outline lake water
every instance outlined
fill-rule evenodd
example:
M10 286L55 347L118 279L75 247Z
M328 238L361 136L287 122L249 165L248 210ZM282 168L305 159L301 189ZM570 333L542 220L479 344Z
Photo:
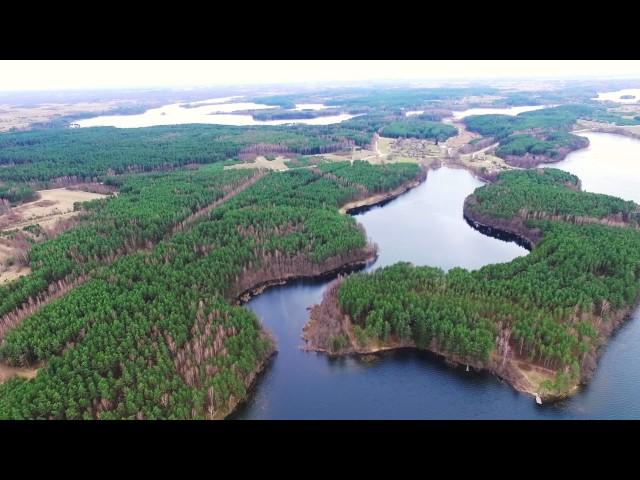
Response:
M277 107L268 105L245 102L228 102L239 97L223 97L225 98L212 99L195 102L170 104L158 108L150 109L141 114L131 115L107 115L78 120L73 123L81 127L110 126L121 128L130 128L147 127L161 125L190 124L211 124L240 126L253 125L279 125L299 123L313 125L326 125L341 122L354 117L354 115L345 114L322 116L310 119L257 121L250 115L232 113L237 111L272 109ZM322 104L297 104L295 110L320 110L331 107ZM190 108L184 106L189 104Z
M506 108L474 108L461 111L454 111L452 116L456 119L461 119L469 116L476 115L498 114L514 116L525 112L538 110L549 107L545 105L539 105L537 106L518 106Z
M473 115L500 114L514 116L524 112L538 110L549 106L523 106L503 108L473 108L461 111L453 111L453 119L461 119ZM413 116L422 114L425 110L414 110L405 112L405 116Z
M640 203L640 140L617 135L593 132L577 134L589 139L590 144L587 148L571 152L563 161L550 165L577 175L582 181L582 188L588 191L613 195Z
M640 419L640 314L639 310L612 336L591 382L572 398L562 402L538 406L531 397L519 393L494 376L450 367L432 353L409 350L388 352L369 362L354 356L336 359L300 350L302 329L308 319L308 307L319 302L328 282L298 282L268 290L250 301L247 305L276 337L279 351L264 374L259 379L249 400L232 418L239 419ZM484 236L467 225L462 216L462 200L482 183L463 170L443 168L430 172L425 183L384 206L374 208L355 217L380 248L380 256L369 270L404 260L420 265L438 266L444 269L459 266L474 269L489 263L508 261L527 252L515 244ZM571 154L556 166L580 174L586 190L614 193L625 198L638 200L640 181L640 141L614 135L589 133L591 147Z
M612 101L618 103L640 103L640 87L635 89L626 89L615 91L598 93L596 100L605 101ZM631 99L621 99L620 96L631 95L635 97Z

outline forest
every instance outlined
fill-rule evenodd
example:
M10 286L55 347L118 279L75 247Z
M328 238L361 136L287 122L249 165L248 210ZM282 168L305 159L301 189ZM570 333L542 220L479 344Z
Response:
M337 207L351 199L371 193L362 185L350 187L312 170L297 169L289 172L268 174L153 247L118 257L109 265L95 271L86 282L35 311L6 333L0 352L2 359L14 365L45 364L33 380L13 379L0 386L0 418L103 418L221 418L244 396L255 375L274 350L273 341L261 329L255 316L247 310L233 305L242 293L258 284L290 276L313 275L354 262L364 262L374 253L352 216L338 214ZM365 178L379 168L357 164L352 167L357 177ZM226 172L210 170L209 176L227 183ZM132 177L129 189L120 195L133 197L138 177ZM402 166L386 166L387 173ZM407 178L405 174L395 176L399 182ZM363 168L375 170L367 173L356 173Z
M444 141L448 138L456 135L458 131L455 127L442 123L419 119L409 118L394 121L385 126L380 130L383 136L394 138L408 138L410 137L424 139L431 139L437 141Z
M504 339L513 355L558 372L555 384L547 385L548 390L561 390L595 367L595 352L612 322L636 303L640 289L640 232L632 226L622 227L547 220L526 220L527 225L543 232L542 240L528 255L504 264L489 265L475 271L453 268L447 272L431 267L416 267L403 263L377 270L371 274L357 273L346 278L338 290L339 307L353 320L355 337L363 344L372 341L388 341L393 338L412 340L418 347L433 349L465 359L488 363L493 355L505 354ZM599 218L619 213L638 212L638 205L608 196L578 192L578 178L557 170L515 171L501 174L498 183L481 187L473 194L478 200L470 203L489 215L505 216L526 210L530 212L542 211Z
M279 120L310 119L324 116L337 115L342 112L338 109L308 110L296 110L274 109L268 109L270 110L256 111L251 114L254 120L262 121Z
M547 157L551 161L561 160L567 152L585 147L589 144L585 138L569 133L578 119L590 120L621 125L631 125L639 123L610 112L604 107L585 104L574 104L547 108L521 113L515 116L491 114L465 117L464 122L468 130L488 137L492 137L500 143L496 151L497 155L518 166L529 167L534 165L521 164L511 157L521 157L529 154Z
M60 295L71 288L93 270L112 261L119 256L143 248L150 248L191 215L249 181L256 175L254 171L229 170L224 172L220 166L210 166L200 170L150 174L132 176L123 182L117 197L86 202L78 206L85 214L77 226L51 240L33 245L27 258L32 273L0 287L0 336L11 325L19 321L44 299L51 295Z
M580 181L576 176L558 169L546 168L530 170L502 172L494 184L478 188L473 195L473 207L475 211L496 217L511 218L520 215L526 216L531 212L539 215L573 217L591 217L601 219L614 218L632 225L640 225L640 211L634 202L607 195L580 191Z
M390 190L397 186L414 179L420 174L420 167L416 164L410 163L392 164L376 166L362 160L357 160L352 163L346 162L332 162L324 163L319 166L319 170L326 173L330 173L343 180L349 186L364 186L369 192L376 193Z
M35 200L38 194L30 186L23 184L10 182L0 185L0 199L6 200L12 204L18 204L24 202Z
M414 88L408 89L386 88L349 88L320 91L313 94L285 95L252 98L251 101L270 105L275 105L285 109L295 108L295 103L321 103L339 107L351 113L362 113L383 110L391 111L403 109L419 108L426 105L437 106L439 102L462 99L466 97L497 94L499 90L489 87L453 87L451 88Z
M261 154L270 152L283 153L317 154L343 149L352 145L367 146L371 140L371 134L339 124L323 126L310 126L304 125L243 127L200 125L180 125L125 129L108 127L38 130L3 134L0 139L0 180L19 182L45 182L65 176L72 179L94 181L108 175L167 169L194 164L222 162L245 153Z

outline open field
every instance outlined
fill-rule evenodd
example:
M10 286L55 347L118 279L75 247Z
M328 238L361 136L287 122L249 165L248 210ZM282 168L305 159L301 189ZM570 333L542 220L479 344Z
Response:
M452 149L458 149L466 145L471 141L476 138L480 138L480 135L468 131L465 126L462 122L454 122L447 118L443 123L447 123L453 126L458 129L458 134L455 136L449 138L445 143L446 147Z
M234 169L241 169L254 168L259 169L259 168L277 171L283 171L288 169L288 168L285 162L286 158L282 156L278 156L273 160L268 160L263 156L259 156L252 162L241 163L224 167L225 170Z
M0 216L0 231L5 231L37 224L50 224L56 221L60 217L69 216L75 214L74 210L74 203L87 201L99 198L104 198L106 195L77 190L70 190L66 188L57 188L59 189L42 190L38 192L39 197L36 201L23 204L13 208L7 213Z
M13 377L18 376L27 379L31 379L35 377L39 368L13 367L0 363L0 384Z
M489 174L495 173L506 170L511 170L515 168L506 163L503 159L491 154L491 153L479 152L475 153L460 155L457 160L464 166L469 168L473 171L480 171Z
M137 103L130 101L109 101L107 102L83 102L70 104L62 103L47 103L32 107L27 107L4 104L0 104L0 132L5 132L12 129L25 130L35 123L46 123L61 117L90 113L101 114L105 113L118 107L128 106Z
M106 195L77 190L71 190L63 188L39 191L39 198L35 201L23 204L13 208L7 213L0 215L0 232L7 232L18 230L14 235L10 233L0 237L0 284L2 284L29 273L30 269L26 263L26 254L30 246L29 240L37 240L36 236L28 232L23 231L23 228L38 224L45 231L53 231L62 219L66 221L80 213L73 210L74 202L81 202L105 197Z

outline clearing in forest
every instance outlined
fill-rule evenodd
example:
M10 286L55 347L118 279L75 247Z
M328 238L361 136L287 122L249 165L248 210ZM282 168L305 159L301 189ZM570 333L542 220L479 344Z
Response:
M30 245L28 238L35 239L35 235L23 229L35 225L47 230L54 229L58 222L76 216L80 212L74 211L74 203L87 201L107 196L100 194L62 188L57 189L38 191L39 196L37 200L11 208L9 212L0 215L0 232L4 233L0 239L0 285L27 274L31 271L26 261L27 255ZM18 230L14 233L8 233L15 230Z
M285 163L286 158L282 156L276 156L274 160L269 160L263 156L258 156L255 160L251 162L241 163L224 167L224 170L233 169L259 168L277 171L283 171L289 169Z

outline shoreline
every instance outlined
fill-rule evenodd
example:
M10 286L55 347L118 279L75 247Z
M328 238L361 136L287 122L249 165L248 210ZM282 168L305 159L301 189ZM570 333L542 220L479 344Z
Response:
M363 199L349 202L339 209L339 212L343 214L356 215L368 211L368 210L377 206L382 206L388 203L414 188L418 186L426 180L428 170L423 170L418 179L413 180L405 183L399 187L389 192L372 195Z
M301 349L325 354L331 357L376 355L386 352L403 349L410 349L429 352L436 355L447 364L454 367L465 366L494 375L510 385L514 390L534 397L537 403L553 403L573 396L593 378L610 338L628 321L640 304L640 295L634 304L611 312L611 317L607 320L599 319L597 343L591 353L591 361L584 366L579 377L563 393L539 391L540 380L535 383L528 377L528 372L553 380L557 371L536 364L524 358L513 357L503 358L494 351L488 361L484 361L460 358L453 354L443 352L434 340L428 347L418 347L413 340L404 340L392 339L386 342L377 341L361 347L354 338L353 325L349 316L340 310L335 294L340 282L334 282L328 289L320 304L314 305L309 319L303 330L303 338L306 343ZM500 220L477 215L469 206L468 198L465 202L464 217L471 227L477 229L483 233L503 240L508 239L516 242L531 251L543 238L522 225L506 224ZM327 323L323 317L322 308L326 314L340 317L332 326L331 335L322 338L318 333L320 324ZM327 339L341 334L348 342L346 346L334 352L330 350Z
M338 267L315 274L304 275L298 274L292 274L276 279L267 280L242 291L236 298L235 305L239 306L244 305L270 288L278 286L282 286L292 282L299 281L321 282L332 279L341 274L346 273L352 273L365 267L377 259L378 255L376 251L365 259L346 263Z
M290 274L280 278L263 281L244 290L235 296L235 305L240 306L244 305L270 288L284 285L298 281L326 281L343 274L351 273L360 270L376 260L378 256L377 247L370 254L361 260L351 261L331 269L322 271L317 274L304 275L298 274ZM427 170L423 170L419 177L400 186L390 192L374 195L361 200L347 203L339 209L339 213L354 215L378 205L387 203L421 184L426 180ZM276 340L266 328L261 324L262 333L273 340L273 350L256 368L247 387L247 396L241 399L235 399L229 407L222 413L216 415L214 419L228 419L236 413L241 406L250 400L251 393L263 372L270 366L271 360L277 353Z

